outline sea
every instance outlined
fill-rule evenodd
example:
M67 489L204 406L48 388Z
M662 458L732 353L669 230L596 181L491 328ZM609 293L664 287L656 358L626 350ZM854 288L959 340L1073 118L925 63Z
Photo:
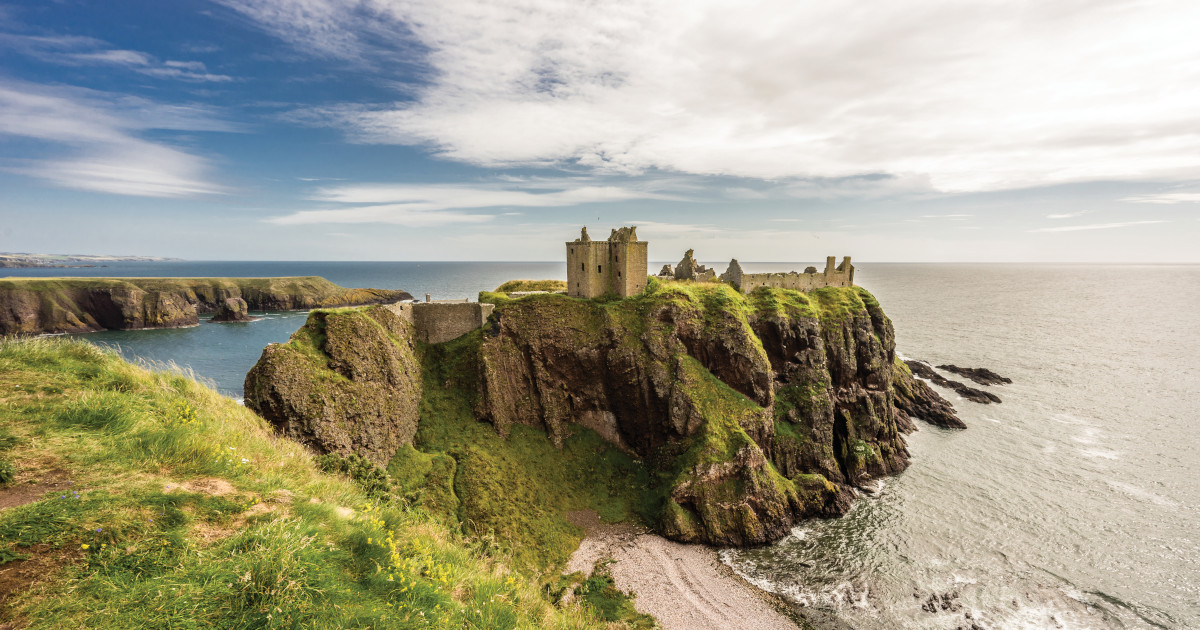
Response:
M895 325L899 354L931 363L988 368L1012 379L1012 384L987 388L1003 400L1001 404L977 405L941 388L969 428L949 431L923 424L909 437L910 468L861 493L850 512L839 519L803 521L782 541L762 548L721 550L720 558L748 581L801 607L818 627L876 629L905 628L1200 628L1200 265L888 264L857 263L856 282L874 293ZM469 299L512 278L565 278L565 263L455 262L220 262L115 263L97 268L3 270L17 276L252 276L319 275L344 286L404 289L420 299ZM160 330L97 332L80 337L115 348L132 360L187 369L231 397L240 398L244 376L268 343L282 342L304 322L305 313L269 312L256 322ZM804 263L742 263L747 272L805 268Z

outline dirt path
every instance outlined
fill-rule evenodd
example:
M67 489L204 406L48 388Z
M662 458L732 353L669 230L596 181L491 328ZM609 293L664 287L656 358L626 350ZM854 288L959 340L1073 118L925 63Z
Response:
M571 520L587 529L587 536L568 562L566 572L581 571L588 575L597 561L611 557L615 562L608 567L618 588L636 593L635 606L639 612L654 616L665 630L720 630L736 628L753 628L757 630L796 630L797 626L761 598L757 592L734 576L721 563L715 551L701 545L683 545L627 525L600 525L594 514L574 513Z

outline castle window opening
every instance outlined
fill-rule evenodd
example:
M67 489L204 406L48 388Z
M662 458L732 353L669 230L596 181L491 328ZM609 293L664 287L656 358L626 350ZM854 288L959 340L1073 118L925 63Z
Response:
M585 263L582 263L581 261L581 271L585 271Z
M597 267L597 272L598 274L602 273L602 267L603 266L599 265Z

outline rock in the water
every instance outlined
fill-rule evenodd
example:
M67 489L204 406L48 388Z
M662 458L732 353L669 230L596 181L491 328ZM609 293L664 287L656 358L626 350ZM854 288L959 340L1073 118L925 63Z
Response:
M982 404L997 403L1002 402L1000 398L994 394L968 386L960 382L947 379L936 372L928 363L914 360L906 360L905 364L911 369L914 375L929 380L937 385L951 389L969 401Z
M943 370L963 376L981 385L993 385L1012 384L1011 378L1004 377L986 368L964 368L956 366L952 364L938 365L937 368Z
M222 301L218 306L216 313L211 321L216 322L244 322L251 321L258 318L249 315L247 302L239 297L230 297Z
M316 344L320 355L315 355L299 344L270 344L245 379L245 404L286 435L323 453L335 452L344 456L356 453L381 466L386 466L399 447L411 443L417 427L419 405L422 396L420 365L414 353L415 344L411 325L382 306L341 312L314 311L292 340L300 336Z
M896 405L900 413L918 418L942 428L966 428L965 422L958 418L952 405L924 382L913 377L913 372L906 367L906 363L897 360L894 371L894 382L896 393Z

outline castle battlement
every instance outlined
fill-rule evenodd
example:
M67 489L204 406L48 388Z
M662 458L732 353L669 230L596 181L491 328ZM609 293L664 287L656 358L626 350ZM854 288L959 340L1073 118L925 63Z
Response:
M593 241L584 226L578 239L566 242L568 295L573 297L592 298L612 293L623 298L639 294L647 288L648 242L638 240L635 227L614 228L606 241Z
M639 294L646 289L648 260L648 242L638 240L635 226L612 229L607 241L592 241L585 226L576 240L566 242L568 295L581 298L592 298L610 294L627 297ZM827 257L824 271L811 266L800 272L745 273L736 259L731 260L727 270L718 277L715 270L698 263L694 257L694 250L689 249L675 268L664 264L658 278L702 282L725 282L746 295L760 286L806 291L827 287L853 287L854 268L848 255L838 265L834 256Z

